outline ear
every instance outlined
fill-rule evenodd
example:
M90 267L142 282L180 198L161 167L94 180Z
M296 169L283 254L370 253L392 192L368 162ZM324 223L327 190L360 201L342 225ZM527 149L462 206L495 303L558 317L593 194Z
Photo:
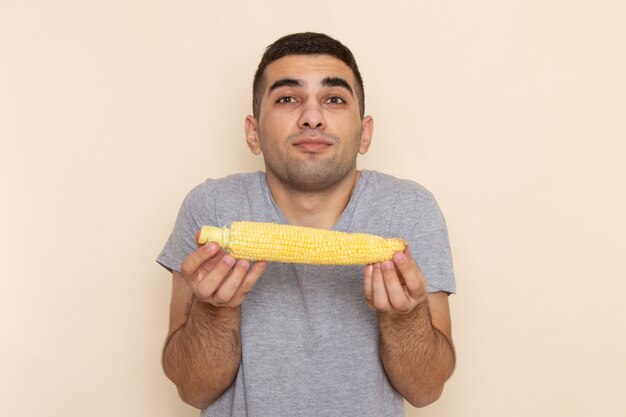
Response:
M373 135L374 123L372 116L366 116L362 119L361 126L361 135L359 147L359 154L365 154L368 150L371 143L372 135Z
M258 135L258 120L249 114L245 119L244 127L245 131L246 139L247 144L250 150L253 154L257 155L261 154L261 148Z

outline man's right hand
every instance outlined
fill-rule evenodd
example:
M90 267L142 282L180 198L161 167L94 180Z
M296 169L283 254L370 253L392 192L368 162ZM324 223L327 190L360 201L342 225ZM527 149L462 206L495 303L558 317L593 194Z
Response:
M172 293L170 308L170 323L168 335L163 352L163 366L166 374L176 385L182 400L198 408L205 408L230 386L235 379L240 362L241 352L239 331L240 321L240 306L246 295L250 291L265 269L266 262L257 262L252 265L246 261L235 259L224 251L214 241L200 247L184 259L179 272L173 270Z
M249 262L244 260L237 260L220 248L216 242L209 242L199 248L184 259L181 268L180 274L192 290L197 300L220 307L235 307L239 306L262 274L267 264L266 262L255 262L251 267Z

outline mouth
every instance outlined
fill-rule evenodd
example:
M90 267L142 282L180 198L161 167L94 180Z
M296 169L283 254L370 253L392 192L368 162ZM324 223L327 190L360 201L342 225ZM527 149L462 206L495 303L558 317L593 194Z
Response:
M320 152L326 150L334 144L332 142L323 138L317 137L306 137L304 138L300 138L291 143L293 146L305 152Z

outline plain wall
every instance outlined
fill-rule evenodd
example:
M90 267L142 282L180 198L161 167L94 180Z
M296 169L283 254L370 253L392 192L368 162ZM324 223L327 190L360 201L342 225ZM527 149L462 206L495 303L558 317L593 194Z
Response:
M262 168L262 160L250 154L244 142L243 119L249 112L252 76L264 48L282 34L304 30L323 31L345 42L355 53L365 80L367 112L375 117L374 144L358 165L418 181L434 192L445 214L451 239L459 292L450 298L459 364L440 401L424 410L407 407L407 416L503 417L550 416L625 416L626 408L622 395L626 365L626 262L626 167L626 7L624 1L398 1L376 2L324 0L306 3L272 0L249 2L115 0L53 2L0 0L0 237L1 284L0 414L4 416L196 416L198 411L183 404L160 368L160 353L167 327L170 275L153 261L169 234L184 194L203 179Z

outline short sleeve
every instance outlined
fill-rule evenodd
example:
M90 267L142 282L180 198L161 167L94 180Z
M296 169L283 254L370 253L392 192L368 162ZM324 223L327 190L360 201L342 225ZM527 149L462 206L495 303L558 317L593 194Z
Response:
M411 233L409 244L409 249L419 266L428 283L428 292L444 291L450 293L456 293L456 284L453 269L452 257L446 223L441 210L432 194L428 193L423 202L424 206Z
M156 260L161 265L170 271L180 271L180 267L184 258L197 249L195 236L202 226L208 224L216 224L215 219L215 204L210 179L204 183L199 185L190 191L185 198L179 210L177 218L173 229L164 247Z

